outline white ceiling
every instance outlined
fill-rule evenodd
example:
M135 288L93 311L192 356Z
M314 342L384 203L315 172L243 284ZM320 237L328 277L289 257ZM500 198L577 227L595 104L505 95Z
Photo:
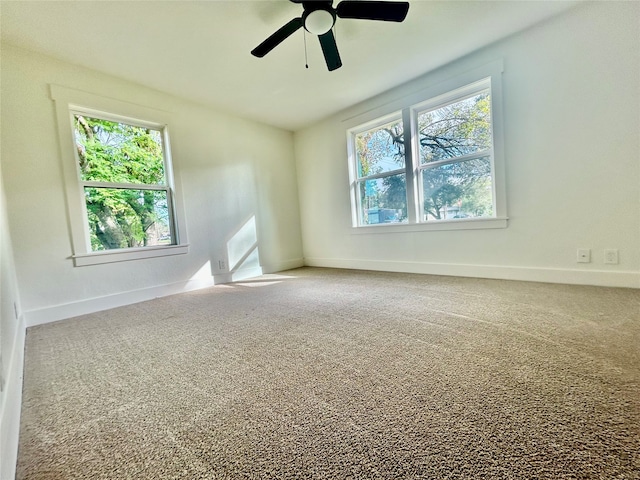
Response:
M349 106L411 79L504 37L530 26L576 5L577 1L412 0L407 18L403 23L337 19L336 34L343 67L328 73L317 39L307 33L309 70L305 68L303 32L299 31L261 59L251 56L250 51L289 20L301 15L302 7L287 0L230 1L16 1L0 0L0 9L2 41L40 52L226 111L290 130L296 130Z

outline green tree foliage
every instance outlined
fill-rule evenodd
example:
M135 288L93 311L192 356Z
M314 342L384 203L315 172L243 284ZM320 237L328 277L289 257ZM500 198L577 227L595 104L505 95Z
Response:
M94 185L85 187L85 194L92 250L101 250L144 246L158 244L169 238L169 216L166 190L135 188L135 185L165 185L165 176L161 135L159 131L111 121L75 115L75 133L81 179L87 182L106 182L105 186ZM113 188L112 183L122 184L123 188Z

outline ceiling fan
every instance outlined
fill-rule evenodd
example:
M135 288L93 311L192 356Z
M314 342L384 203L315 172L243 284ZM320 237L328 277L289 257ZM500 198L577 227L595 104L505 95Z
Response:
M340 68L342 64L332 29L337 18L343 18L402 22L406 17L409 7L409 2L389 1L343 0L334 9L332 1L312 0L289 0L295 3L301 3L304 10L301 17L294 18L270 36L253 50L251 54L259 58L263 57L296 31L303 27L307 31L318 36L327 66L330 71Z

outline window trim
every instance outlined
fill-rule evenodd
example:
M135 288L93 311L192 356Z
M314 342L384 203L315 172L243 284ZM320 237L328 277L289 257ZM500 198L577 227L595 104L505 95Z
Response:
M60 86L51 83L50 88L51 97L54 102L58 129L60 156L65 187L68 221L72 253L70 257L76 267L189 253L189 246L187 242L185 218L181 194L179 174L172 161L168 127L170 116L168 112ZM84 190L85 184L97 183L99 187L109 188L109 182L86 182L81 179L78 163L73 126L73 118L75 113L90 115L103 119L152 128L160 131L162 135L166 185L158 185L158 189L167 189L172 205L170 209L175 235L175 243L171 245L154 246L98 251L91 250ZM131 188L144 189L149 184L132 184ZM144 120L152 117L155 121Z
M350 188L351 192L352 234L379 233L505 228L508 226L504 151L502 93L502 73L504 69L502 59L492 62L399 98L343 120L347 130L347 141ZM425 168L419 164L419 152L415 151L418 143L412 140L417 134L417 113L448 104L455 100L465 98L465 91L470 97L473 91L478 91L483 84L490 89L492 130L493 138L491 159L492 163L492 182L494 209L494 216L462 219L447 219L435 221L420 221L421 216L420 201L422 197L419 172ZM400 223L365 225L360 225L354 188L356 178L354 153L355 149L354 140L355 134L382 124L385 119L399 113L403 116L405 139L405 162L407 174L407 223ZM459 162L459 157L453 161Z

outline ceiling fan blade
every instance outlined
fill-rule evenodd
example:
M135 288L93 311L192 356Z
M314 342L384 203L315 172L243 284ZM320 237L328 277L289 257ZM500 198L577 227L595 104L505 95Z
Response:
M324 34L318 36L328 69L331 71L335 70L341 67L342 65L335 38L332 30L330 30Z
M337 17L345 18L388 21L401 22L405 19L408 12L409 6L409 2L377 1L364 1L344 0L337 5Z
M259 58L263 57L287 38L304 25L301 17L299 18L295 18L279 29L259 45L251 51L251 54Z

